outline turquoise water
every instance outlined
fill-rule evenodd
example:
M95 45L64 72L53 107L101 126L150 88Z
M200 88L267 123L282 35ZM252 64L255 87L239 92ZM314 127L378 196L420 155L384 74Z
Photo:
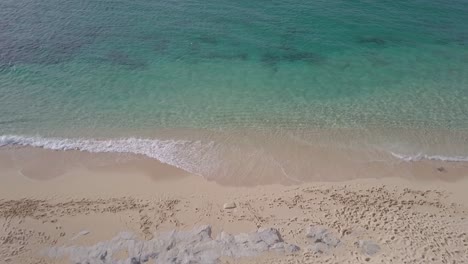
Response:
M72 138L94 138L137 137L154 138L161 129L224 131L245 129L259 131L273 137L289 131L348 129L367 131L424 131L424 135L447 130L447 138L427 139L415 143L411 153L468 156L467 138L468 122L468 2L464 0L434 1L421 0L399 1L305 1L301 0L259 1L194 0L190 1L123 0L112 1L5 0L0 3L0 135ZM392 132L389 138L382 134L375 137L392 139L372 141L380 146L406 146L419 137L405 138ZM3 138L2 146L15 143L33 144L17 138Z

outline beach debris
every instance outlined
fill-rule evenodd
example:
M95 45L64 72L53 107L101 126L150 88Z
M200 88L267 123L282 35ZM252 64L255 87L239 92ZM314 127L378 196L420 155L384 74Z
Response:
M226 202L223 206L224 209L233 209L237 207L236 203L232 202L228 202L227 204Z
M82 236L84 236L90 233L90 231L86 230L84 230L80 232L70 239L72 241L77 239L81 237Z
M370 256L374 255L379 252L381 248L380 247L378 244L370 240L359 240L357 243L358 247L360 248L362 253Z
M325 227L323 226L318 225L314 226L310 226L307 230L307 232L306 237L310 239L315 243L322 243L328 247L336 247L340 242L340 240L336 237L334 233Z
M91 246L72 246L54 247L47 250L45 254L52 258L68 257L72 263L147 263L200 263L213 264L218 263L218 259L222 257L229 257L236 258L253 256L269 251L283 253L294 253L301 249L297 246L284 242L278 230L273 228L263 228L251 233L244 233L232 235L222 231L214 240L211 236L211 227L206 225L195 228L191 231L173 231L164 233L149 240L141 240L134 233L124 232L107 241L103 241ZM128 253L125 260L116 257L123 251Z
M439 172L446 172L447 170L443 167L438 167L437 170Z

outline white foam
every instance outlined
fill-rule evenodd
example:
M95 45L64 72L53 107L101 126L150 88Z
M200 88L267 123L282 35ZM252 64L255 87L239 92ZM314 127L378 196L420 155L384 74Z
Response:
M48 138L36 136L2 135L0 138L0 147L9 146L26 146L42 148L52 150L73 150L84 151L94 153L125 153L141 155L156 159L164 163L174 166L192 173L202 175L211 169L206 164L202 164L204 160L209 160L211 167L215 162L215 145L213 141L208 142L184 140L166 140L150 139L130 138L110 139L106 140L92 139L68 138Z
M416 154L412 155L402 154L391 152L392 156L393 156L399 159L409 162L415 162L425 160L443 161L450 162L468 162L468 157L466 156L453 156L433 155L428 155L421 153Z

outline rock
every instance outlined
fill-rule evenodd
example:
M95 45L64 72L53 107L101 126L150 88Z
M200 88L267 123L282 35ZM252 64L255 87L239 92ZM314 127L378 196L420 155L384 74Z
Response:
M292 244L288 244L286 245L285 246L285 252L289 254L292 253L299 252L301 250L299 246Z
M137 258L133 257L132 259L131 257L130 263L133 264L141 264L141 263Z
M309 245L306 249L306 251L314 253L318 253L320 254L325 253L329 251L329 246L323 243L319 242L320 243L314 243L313 245Z
M259 238L267 243L267 244L272 245L276 243L283 242L283 240L278 230L273 228L262 228L257 231L257 233Z
M236 204L233 202L227 202L229 203L225 203L223 206L224 209L232 209L236 208Z
M322 226L316 225L318 226L312 226L308 228L307 232L306 237L310 239L315 243L322 243L326 245L328 247L336 247L340 242L340 241L335 235L335 234L326 228Z
M371 256L379 252L381 248L380 247L379 245L374 242L370 240L360 240L358 243L358 247L360 248L362 253Z
M299 247L296 245L286 243L282 242L274 245L270 248L270 250L282 252L288 253L289 254L294 253L300 251L300 247Z

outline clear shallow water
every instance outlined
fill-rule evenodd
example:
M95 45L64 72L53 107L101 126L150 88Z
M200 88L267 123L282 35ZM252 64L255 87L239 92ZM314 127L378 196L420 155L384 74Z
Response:
M317 136L308 136L310 130L343 131L345 136L332 136L324 142L349 146L349 141L406 155L424 157L468 157L468 5L465 0L445 1L235 1L55 1L8 0L0 2L0 135L40 136L35 140L58 137L54 144L61 144L63 138L97 138L113 145L116 141L105 141L111 138L147 138L156 142L160 139L205 144L223 144L231 138L229 131L236 131L236 137L251 142L251 134L237 135L243 129L264 135L270 141L294 138L293 142L301 147L317 143ZM30 138L3 137L0 146L27 142ZM247 150L261 153L267 147L250 145ZM166 130L188 130L182 135L159 132ZM346 139L347 130L353 130L353 140ZM179 150L170 159L183 158ZM229 148L240 148L231 142Z

